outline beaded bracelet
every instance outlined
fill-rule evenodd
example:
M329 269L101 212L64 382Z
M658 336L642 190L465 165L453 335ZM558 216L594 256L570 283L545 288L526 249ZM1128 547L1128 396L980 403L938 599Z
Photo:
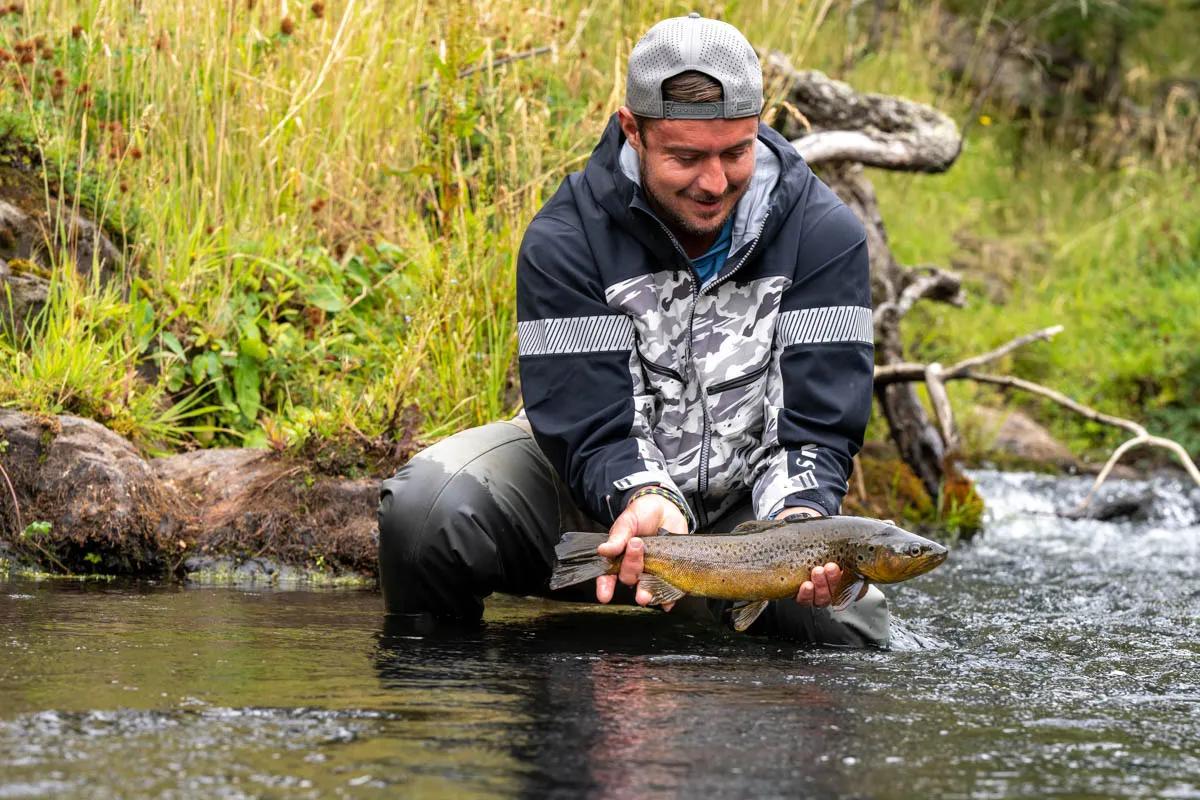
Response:
M678 509L686 520L689 516L688 511L676 494L658 485L648 485L638 489L630 496L629 503L644 495L654 495L666 498Z

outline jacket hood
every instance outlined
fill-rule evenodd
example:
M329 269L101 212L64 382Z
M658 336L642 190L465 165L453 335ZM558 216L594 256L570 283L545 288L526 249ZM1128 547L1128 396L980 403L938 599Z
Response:
M765 222L760 235L764 242L769 242L779 230L788 212L801 198L813 174L792 145L772 128L760 122L757 135L755 169L750 185L735 209L733 239L730 251L732 255L756 237L759 226ZM642 215L633 210L638 204L649 211L639 184L637 154L628 143L614 113L583 171L583 177L594 201L619 225L648 244L647 237L654 238L652 249L659 250L664 242L657 226L647 226Z

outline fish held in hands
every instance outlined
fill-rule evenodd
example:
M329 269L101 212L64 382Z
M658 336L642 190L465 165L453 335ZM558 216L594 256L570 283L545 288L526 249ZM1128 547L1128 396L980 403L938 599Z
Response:
M652 605L673 602L688 594L743 603L734 609L734 627L741 632L750 626L771 600L794 597L815 567L831 562L839 565L842 574L833 590L833 610L842 610L865 595L870 583L887 584L901 582L930 571L947 559L947 547L898 527L893 522L846 516L746 522L728 533L676 535L665 532L644 539L644 564L638 587L650 592ZM605 533L566 532L555 549L557 560L549 585L554 590L619 571L621 559L600 556L596 548L609 538Z

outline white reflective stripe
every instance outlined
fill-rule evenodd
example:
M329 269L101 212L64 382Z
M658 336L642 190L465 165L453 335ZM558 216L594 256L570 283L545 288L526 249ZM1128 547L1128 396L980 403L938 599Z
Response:
M784 312L779 315L776 332L781 348L799 344L854 342L873 344L872 312L870 308L855 306L834 306Z
M613 485L618 490L624 491L633 487L652 484L663 484L672 485L673 483L670 478L669 474L662 470L646 470L615 480Z
M631 350L633 346L634 332L632 320L623 314L597 316L532 320L518 323L518 343L520 356L549 355Z

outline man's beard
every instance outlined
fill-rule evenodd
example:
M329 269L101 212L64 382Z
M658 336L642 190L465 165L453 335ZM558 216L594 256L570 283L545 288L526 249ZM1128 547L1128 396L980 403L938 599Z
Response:
M671 229L682 232L689 236L702 237L710 235L720 230L725 224L736 208L736 203L730 208L730 212L705 228L701 228L677 213L669 203L651 189L647 176L644 162L639 162L639 175L643 192L662 221ZM743 194L745 190L745 185L736 189L738 195Z

